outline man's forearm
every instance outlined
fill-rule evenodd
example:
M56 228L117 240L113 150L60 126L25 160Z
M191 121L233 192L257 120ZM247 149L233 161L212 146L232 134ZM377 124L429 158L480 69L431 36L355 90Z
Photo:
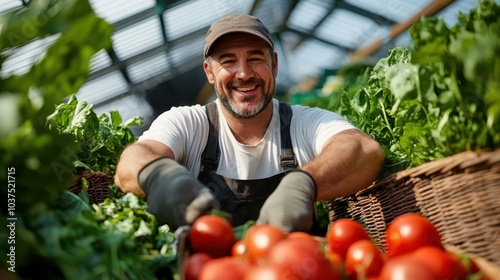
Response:
M117 186L124 192L131 192L138 196L143 197L146 195L140 187L138 181L138 174L143 168L151 162L161 157L168 157L173 158L173 153L167 146L155 141L145 141L141 142L135 143L127 147L122 153L118 162L114 179Z
M332 199L352 194L369 186L377 177L383 164L384 156L384 152L378 143L362 132L355 130L348 130L336 135L327 143L322 152L318 157L306 165L301 168L310 174L315 180L317 187L317 201Z

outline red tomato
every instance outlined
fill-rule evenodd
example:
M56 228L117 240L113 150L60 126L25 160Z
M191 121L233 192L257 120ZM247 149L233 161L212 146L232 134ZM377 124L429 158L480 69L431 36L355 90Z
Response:
M234 231L231 224L225 219L221 217L213 215L204 215L195 220L190 230L189 235L190 246L194 252L203 252L215 257L227 256L231 254L232 245L236 242Z
M327 232L326 237L328 248L333 253L337 254L344 260L346 256L346 253L350 245L359 240L371 240L368 234L362 226L357 222L350 219L344 218L335 221L330 224Z
M411 254L407 254L388 259L382 268L382 269L378 278L380 280L440 280L438 276L428 267L424 264L415 259Z
M221 257L208 261L202 268L200 274L199 280L242 280L246 272L247 264L239 259L232 257Z
M289 239L299 240L299 241L308 243L312 245L313 246L321 246L321 244L319 240L315 239L315 237L307 233L303 232L292 232L288 234L286 238Z
M384 264L384 260L381 251L369 240L360 240L353 243L349 248L346 254L345 265L345 271L347 275L355 276L359 279L363 279L369 277L374 277L378 276Z
M209 261L213 259L213 257L208 254L204 253L194 253L194 254L190 256L184 268L184 279L187 280L196 280L199 278L200 272L203 266L204 265Z
M326 279L333 280L340 279L340 274L334 267L326 257L322 249L317 246L311 246L311 244L301 242L300 240L284 239L273 246L270 250L267 259L267 263L270 264L283 265L292 269L294 275L295 275L300 279Z
M419 261L424 264L432 270L438 275L439 279L446 280L450 279L459 280L465 280L467 276L467 272L465 268L460 261L449 253L441 249L434 247L428 246L419 248L412 253L413 257Z
M258 224L252 226L247 232L244 238L245 246L247 255L250 262L256 262L260 261L265 258L269 250L278 242L286 238L287 237L286 233L279 228L275 226L267 224Z
M245 255L245 251L246 251L244 240L239 240L232 246L231 255L236 257L240 257Z
M261 265L256 265L250 269L245 273L244 280L302 280L295 275L294 276L293 270L289 267L284 265L272 264L265 264Z
M441 237L435 226L426 218L416 213L407 213L397 217L388 225L386 233L386 241L389 258L411 252L423 246L433 246L438 248L442 248Z

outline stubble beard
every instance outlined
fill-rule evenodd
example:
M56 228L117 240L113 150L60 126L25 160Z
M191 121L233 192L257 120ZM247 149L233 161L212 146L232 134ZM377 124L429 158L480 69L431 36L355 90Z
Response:
M252 101L256 97L244 97L238 100L238 102L233 99L229 99L227 95L224 96L220 94L219 89L214 82L214 88L215 92L221 103L228 111L232 115L237 118L244 119L249 119L254 117L261 113L273 99L273 94L274 88L272 88L267 91L264 89L262 98L259 101L257 105L250 109L242 109L238 107L238 103L247 103ZM265 85L262 82L261 85Z

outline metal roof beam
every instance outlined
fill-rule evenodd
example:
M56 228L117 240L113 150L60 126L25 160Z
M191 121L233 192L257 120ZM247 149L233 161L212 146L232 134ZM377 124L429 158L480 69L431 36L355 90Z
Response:
M254 14L256 9L260 3L260 0L254 0L250 9L248 12L248 14L252 15Z
M165 45L160 45L136 55L118 62L114 61L112 65L91 73L88 79L90 81L101 76L108 74L123 67L123 65L130 65L144 60L165 51ZM200 36L204 36L208 27L204 27L181 37L173 41L170 41L169 44L170 48L171 48L200 37ZM203 57L201 50L200 52L200 57Z
M150 18L158 14L159 5L158 2L155 6L149 9L144 10L133 15L122 19L118 21L113 24L115 31L115 32L128 27L142 21ZM184 2L186 2L189 0L184 0L182 1L176 1L173 3L165 7L164 10L171 8ZM159 2L163 2L161 1L156 1Z
M287 23L290 16L296 7L300 0L292 0L290 5L283 19L283 22L281 22L277 29L278 34L279 33L283 30L286 29Z
M197 66L201 68L201 63L194 61L195 59L184 63L177 68L177 72L171 72L161 73L157 75L153 76L134 85L129 85L129 90L103 100L99 103L93 104L96 108L97 107L105 106L111 103L119 100L125 97L136 94L136 95L140 95L144 94L146 90L161 83L170 79L181 73L186 72L192 69ZM200 52L200 60L203 56ZM159 52L163 51L160 48Z
M383 45L385 41L394 39L409 28L415 23L419 21L423 16L432 16L444 9L453 2L456 0L435 0L430 3L405 21L400 23L397 23L391 26L390 31L389 38L381 38L374 41L373 43L350 54L349 59L350 62L354 62L358 60L362 59L373 54L380 49Z
M189 0L176 0L164 1L158 0L154 8L144 10L133 15L118 21L113 24L115 32L126 28L130 26L155 16L158 18L162 32L163 45L163 49L166 53L168 62L172 64L170 56L170 48L171 46L169 41L165 22L163 18L163 13L168 9L188 1ZM130 78L126 66L130 61L121 61L115 56L108 52L109 56L113 61L113 65L108 68L110 69L103 69L103 73L99 71L89 76L89 80L93 79L95 75L94 74L106 74L115 70L119 69L125 79L130 85ZM145 58L150 56L156 54L156 50L150 52L145 52ZM174 67L173 71L175 71L175 65ZM132 61L135 61L135 57ZM139 55L138 57L143 57Z
M396 22L383 16L358 7L348 3L344 1L337 1L337 8L347 10L363 16L368 18L381 25L392 25L396 23Z
M121 61L120 63L115 63L105 68L99 70L90 74L88 81L90 81L101 76L108 74L123 67L123 65L130 65L144 60L165 51L163 44L156 47ZM313 39L332 46L337 48L345 52L350 52L356 51L349 47L339 44L335 42L328 41L321 38L315 37L314 35L290 28L286 28L280 32L289 31L295 33L304 38L308 38ZM170 47L171 48L184 43L200 37L205 35L207 27L204 27L181 37L169 43ZM200 54L201 58L202 56L201 52Z
M301 41L305 41L307 39L313 39L321 42L335 47L345 52L349 53L354 51L355 49L336 43L337 42L328 41L310 34L311 33L307 33L295 29L287 28L286 31L289 31L297 34L301 37ZM296 44L297 47L300 44Z
M113 24L114 28L114 32L116 32L126 28L137 23L150 18L156 15L156 8L150 8L137 13L132 16L125 18L122 19L118 21Z
M345 9L369 18L379 24L390 25L395 23L395 22L387 18L377 14L368 11L345 2L344 0L338 0L333 3L323 17L317 23L311 31L312 34L318 27L322 25L325 20L337 9ZM297 48L301 44L304 42L305 38L301 38L292 48L292 50ZM342 46L337 46L343 49L346 49L346 47ZM314 39L319 39L318 37ZM310 34L305 34L308 35ZM304 36L307 37L309 36Z
M114 65L116 65L116 69L118 69L119 70L129 86L130 85L132 84L127 69L126 64L119 60L113 47L109 48L111 49L106 50L106 51L108 55L112 60Z
M311 34L313 34L317 28L323 24L323 23L331 14L337 7L338 3L338 1L334 1L333 3L325 14L316 24L310 31ZM304 42L307 37L311 37L309 36L304 36L298 40L291 48L293 50L295 50L298 46ZM306 33L301 33L301 37L303 34L310 35Z

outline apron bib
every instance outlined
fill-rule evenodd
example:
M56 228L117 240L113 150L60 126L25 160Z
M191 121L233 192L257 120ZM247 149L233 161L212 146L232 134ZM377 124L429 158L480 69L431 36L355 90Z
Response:
M221 209L232 216L231 221L233 226L241 225L250 220L257 220L261 208L265 201L269 196L277 187L283 177L288 172L294 169L298 166L292 147L290 133L290 126L292 115L291 107L287 103L280 102L279 106L281 149L280 164L285 172L267 178L252 180L241 180L226 178L214 172L218 167L220 151L218 140L218 114L216 102L211 102L205 106L207 115L209 120L209 135L207 144L202 154L201 165L201 169L198 178L202 183L211 189L220 203ZM317 222L315 218L313 229L317 227Z

